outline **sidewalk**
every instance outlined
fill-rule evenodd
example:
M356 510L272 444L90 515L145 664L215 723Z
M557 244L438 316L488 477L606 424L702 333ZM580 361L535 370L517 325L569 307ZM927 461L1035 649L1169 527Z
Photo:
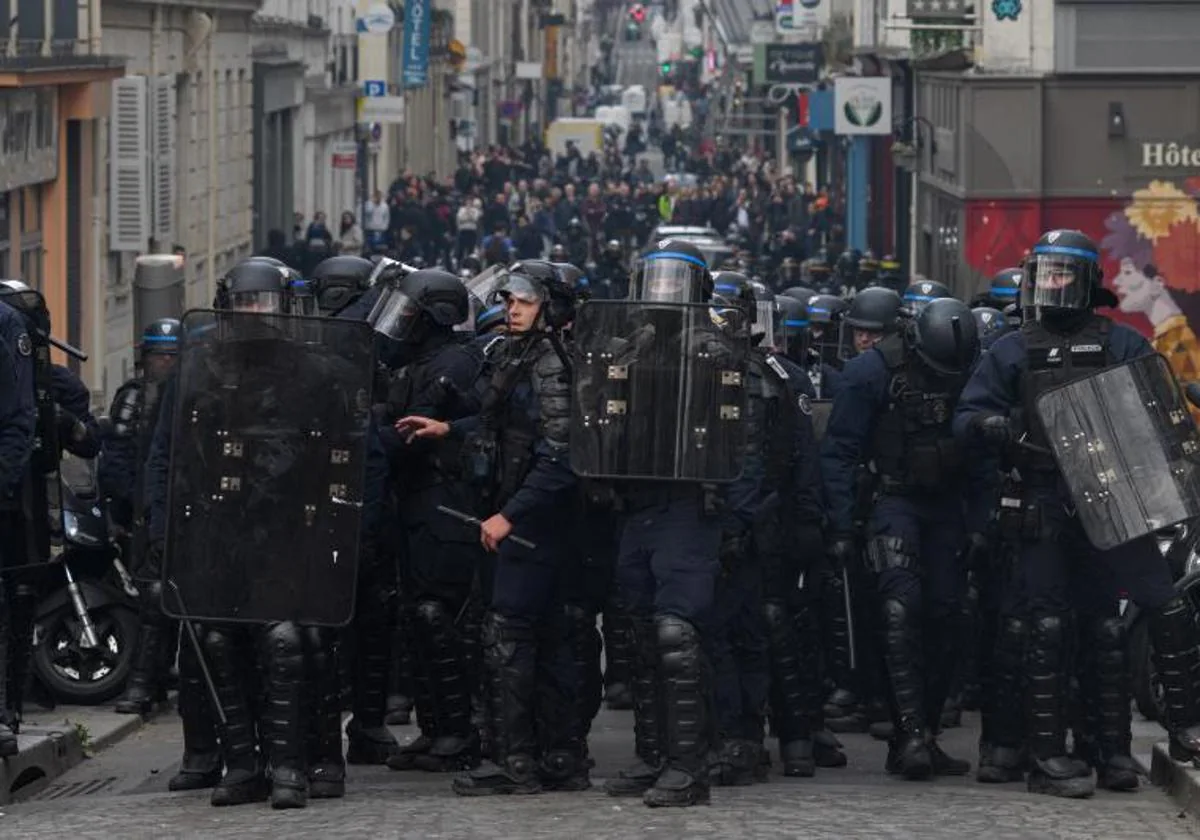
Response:
M20 750L17 756L0 760L0 805L29 798L44 790L52 781L80 763L89 755L113 745L141 728L144 719L136 715L118 715L106 705L93 707L83 706L60 706L51 711L35 710L27 714L19 736Z

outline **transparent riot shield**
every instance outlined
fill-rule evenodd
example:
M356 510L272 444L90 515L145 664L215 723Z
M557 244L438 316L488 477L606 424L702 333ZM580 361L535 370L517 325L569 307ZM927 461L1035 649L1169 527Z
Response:
M810 416L815 438L819 441L824 438L832 411L833 401L824 399L810 400L804 396L811 411Z
M703 304L667 304L607 300L586 302L579 310L573 325L574 398L572 402L571 466L578 475L595 478L676 480L711 482L733 481L740 475L746 437L746 376L749 341L730 338L715 326L710 307Z
M314 625L343 626L353 615L359 539L364 494L373 360L372 330L365 322L244 312L191 311L185 315L175 391L164 564L165 606L174 616L205 621L268 622L291 620Z
M1155 531L1200 515L1200 437L1166 359L1156 355L1140 358L1046 392L1037 398L1035 409L1088 539L1099 549L1109 549Z

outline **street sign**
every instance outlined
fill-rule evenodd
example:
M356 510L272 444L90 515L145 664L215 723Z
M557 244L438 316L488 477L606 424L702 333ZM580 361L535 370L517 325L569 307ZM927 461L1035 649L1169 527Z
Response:
M777 0L775 19L776 30L781 34L790 35L805 33L815 39L820 30L829 24L831 0Z
M391 124L400 124L405 122L405 99L401 96L382 96L378 97L360 97L358 101L358 122L373 122Z
M750 41L753 45L772 43L775 39L777 34L774 26L770 21L764 20L756 20L751 24L750 33Z
M363 88L363 95L367 97L382 97L387 95L387 82L380 80L367 80L362 82Z
M334 143L332 153L332 168L337 169L355 169L357 162L357 143L345 141Z

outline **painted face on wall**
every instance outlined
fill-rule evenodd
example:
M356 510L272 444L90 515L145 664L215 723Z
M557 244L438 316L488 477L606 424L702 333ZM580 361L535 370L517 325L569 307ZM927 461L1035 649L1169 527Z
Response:
M1123 258L1120 263L1120 268L1113 280L1113 289L1120 301L1119 306L1120 311L1128 313L1147 313L1163 290L1161 282L1147 277L1141 268L1137 267L1130 258Z

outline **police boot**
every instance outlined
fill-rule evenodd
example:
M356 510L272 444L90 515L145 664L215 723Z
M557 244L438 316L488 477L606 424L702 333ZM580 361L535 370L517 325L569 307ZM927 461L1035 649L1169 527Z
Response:
M1069 689L1068 665L1068 622L1059 614L1035 614L1032 619L1026 667L1027 680L1026 703L1026 738L1032 761L1026 785L1030 792L1069 798L1091 797L1095 789L1090 773L1069 757L1066 748L1065 704Z
M567 603L563 608L563 627L564 637L569 644L573 670L576 675L575 719L578 730L576 736L581 742L585 742L593 722L600 709L604 693L604 678L601 668L601 657L603 646L603 637L596 625L596 615L583 607ZM562 643L552 638L547 640L550 645Z
M356 620L356 646L353 673L353 717L346 727L347 738L346 763L353 765L383 765L398 748L395 738L385 725L386 697L390 652L390 636L386 621L373 613L358 616Z
M825 638L822 648L825 653L825 672L835 687L824 702L823 713L826 726L833 732L866 732L867 723L860 698L856 690L856 675L851 667L850 646L850 625L845 610L844 583L840 575L827 574L823 577L822 622Z
M977 780L984 783L1006 783L1023 780L1025 761L1023 754L1024 729L1021 714L1024 704L1023 688L1024 668L1030 625L1021 617L1009 616L1002 619L991 661L990 692L983 699Z
M455 625L453 616L442 602L430 600L417 604L414 626L417 632L415 639L423 654L434 722L434 740L427 753L416 755L415 768L431 772L454 772L472 769L480 763L479 743L471 724L471 712L469 676L463 665L465 657L463 642Z
M1090 763L1095 767L1099 786L1116 791L1135 790L1139 784L1137 767L1131 755L1131 702L1127 655L1127 638L1124 622L1118 617L1090 620L1087 630L1085 668L1081 675L1081 696L1090 709L1093 750L1088 757Z
M768 649L771 672L769 700L773 733L777 735L784 776L810 777L815 774L815 763L810 719L814 713L811 700L813 692L806 690L806 683L817 685L815 670L803 671L800 660L803 652L818 653L814 648L805 649L797 636L790 612L782 601L771 600L764 602L763 609L768 632Z
M1177 761L1190 761L1200 767L1200 640L1194 615L1186 599L1176 596L1150 615L1150 632L1155 667L1163 692L1163 701L1169 738L1170 757Z
M599 664L601 639L594 613L568 606L559 616L558 621L545 622L539 627L538 656L539 662L535 694L535 714L541 759L537 768L542 789L558 791L581 791L591 788L586 742L590 721L580 718L581 710L594 715L599 709L603 684ZM590 699L586 704L581 703L578 693L581 681L586 686ZM590 676L578 677L579 667L590 670Z
M603 642L605 662L604 676L605 688L605 703L610 710L630 710L634 708L631 684L633 648L631 618L624 604L614 599L606 608L603 614Z
M31 584L19 583L14 587L12 600L10 604L11 610L7 664L7 694L10 725L14 733L18 732L23 710L23 701L31 682L30 665L39 590Z
M18 739L11 725L14 721L11 716L5 674L7 669L10 646L8 611L5 601L4 584L0 578L0 759L16 755L19 751Z
M114 712L121 714L148 715L153 710L158 683L157 676L164 632L160 624L153 622L143 622L140 627L133 669L124 693L115 703Z
M970 761L950 757L941 747L937 739L944 724L944 710L951 688L955 683L959 657L965 632L964 624L958 616L947 620L932 620L927 624L925 634L926 711L925 718L930 728L928 744L934 775L951 776L967 775L971 768Z
M646 805L653 807L682 807L709 803L710 797L706 761L711 740L712 714L710 706L712 689L709 668L698 631L690 622L670 615L659 615L655 620L665 716L665 768L643 798Z
M894 599L888 599L882 604L884 633L883 646L894 708L895 729L885 766L888 772L899 774L910 780L920 780L930 778L933 772L933 759L928 744L930 737L925 721L926 710L924 685L922 677L922 653L919 629L906 604Z
M340 701L339 640L336 632L312 627L305 629L304 637L309 679L307 770L310 797L314 799L342 798L345 791L345 763L342 751Z
M419 758L429 753L436 741L436 721L428 687L428 681L419 678L414 685L413 691L416 696L415 710L420 734L411 742L397 747L387 759L385 763L389 769L400 771L417 769L417 762Z
M485 658L492 685L493 732L496 761L485 761L479 767L455 778L453 784L454 793L465 796L478 796L504 794L533 794L541 792L534 755L537 748L534 726L534 706L536 687L536 641L532 628L493 612L488 615L484 626Z
M631 687L634 703L634 726L636 762L605 782L605 792L611 796L641 796L653 786L662 770L665 737L663 731L664 723L658 651L653 619L648 616L633 616L630 623L633 636Z
M750 786L756 782L759 771L761 746L747 739L723 737L719 739L719 746L712 750L706 760L708 777L710 784L723 787Z
M222 758L226 771L213 790L210 803L215 806L231 806L267 800L268 784L258 756L255 726L250 700L250 676L240 637L246 630L208 630L204 643L218 697L225 720L219 729Z
M167 782L170 791L196 790L212 788L221 780L222 768L220 748L218 744L216 718L213 712L211 693L203 675L196 652L189 636L182 645L179 652L180 684L177 703L183 731L184 752L179 771Z
M308 782L305 757L307 727L304 712L305 665L303 640L298 626L291 622L282 622L263 629L259 641L265 692L265 704L261 717L262 739L266 745L270 768L271 804L274 809L292 809L305 807L308 799Z
M816 604L808 601L792 612L792 625L795 630L797 643L796 658L798 665L800 696L800 709L807 718L813 746L813 760L818 768L837 768L846 766L847 758L842 749L842 744L825 723L822 705L824 693L821 678L819 611Z

